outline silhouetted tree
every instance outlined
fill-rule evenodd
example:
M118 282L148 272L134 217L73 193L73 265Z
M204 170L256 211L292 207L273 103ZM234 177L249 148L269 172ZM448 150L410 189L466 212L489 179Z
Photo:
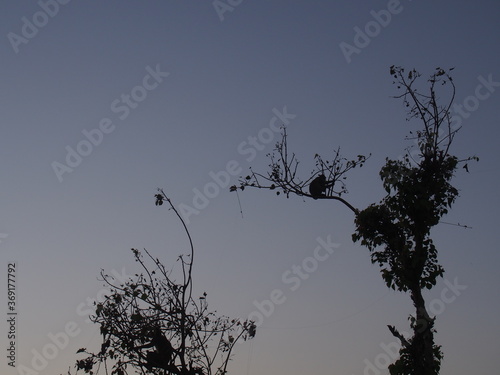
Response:
M246 340L254 337L256 327L252 321L242 321L218 315L208 310L206 292L197 298L193 297L193 276L194 248L190 234L182 218L161 188L156 196L156 205L161 206L165 201L181 221L189 241L190 253L186 255L180 255L178 259L181 270L181 281L176 281L172 275L173 271L166 269L159 259L153 257L148 251L144 250L145 257L138 249L132 249L135 260L143 270L121 285L115 279L101 271L102 278L111 291L102 303L96 303L95 314L90 319L99 325L102 338L101 349L96 354L82 347L77 353L86 353L86 357L77 361L76 368L90 374L100 373L122 375L132 373L165 375L165 374L188 375L222 375L227 373L227 366L236 342L241 339Z
M430 236L431 228L437 225L458 197L458 190L450 182L460 163L467 170L467 160L478 160L476 156L461 160L450 154L450 147L459 128L454 127L450 110L455 94L455 86L449 72L438 67L428 80L428 92L422 93L414 86L421 75L415 70L405 73L404 68L392 66L389 71L401 93L394 98L401 98L408 111L407 120L419 119L423 126L411 132L408 138L415 141L416 147L406 149L406 155L400 160L387 159L379 174L387 195L378 203L359 210L341 197L347 190L344 182L348 171L365 163L367 157L359 154L355 160L343 159L338 149L331 161L324 161L319 155L315 154L316 168L308 179L300 179L297 175L298 162L294 153L288 154L286 128L270 157L270 171L265 174L253 172L240 180L239 186L231 186L230 191L251 187L281 191L288 197L292 194L317 199L337 199L355 213L355 232L351 237L369 249L372 263L377 263L381 268L381 274L388 287L409 293L417 313L409 318L413 336L406 338L393 326L388 326L392 334L401 341L400 358L388 367L392 375L401 374L435 375L439 373L442 356L441 348L434 343L434 327L435 317L429 316L421 290L432 288L444 271L437 258L438 253ZM448 88L448 96L443 106L437 92L442 94Z

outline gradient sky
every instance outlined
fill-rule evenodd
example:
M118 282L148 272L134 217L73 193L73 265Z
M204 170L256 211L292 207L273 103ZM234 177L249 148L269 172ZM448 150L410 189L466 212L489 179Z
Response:
M386 157L399 158L409 143L403 139L414 124L406 122L403 103L390 97L396 93L388 69L393 64L417 69L426 77L437 67L455 67L456 103L462 105L462 128L451 151L463 158L477 153L481 161L458 173L454 181L462 194L445 222L465 224L473 229L441 224L433 231L446 276L427 296L431 310L438 314L436 340L444 350L443 375L498 374L499 248L498 244L500 97L500 4L496 1L439 0L363 1L232 0L226 13L217 12L212 1L61 1L31 1L5 1L0 4L0 46L1 198L0 241L1 374L19 374L6 364L7 332L7 264L16 262L17 322L17 364L32 369L33 351L50 353L51 338L67 329L77 333L33 374L60 374L74 364L77 348L99 346L98 328L86 322L87 301L101 294L100 268L133 274L137 269L129 248L146 248L169 265L189 247L179 222L165 207L154 207L153 194L161 186L179 207L193 207L197 190L213 195L196 213L187 217L196 248L195 289L207 291L211 308L225 315L247 317L278 288L285 298L262 323L253 342L239 345L230 374L329 375L387 374L386 351L395 341L386 326L390 323L405 332L412 308L409 296L388 290L365 248L351 242L353 213L336 202L277 197L269 191L250 190L239 194L243 211L242 219L236 195L225 188L214 189L214 177L229 167L245 175L250 165L263 171L278 135L269 129L276 113L288 112L289 144L300 159L303 177L310 175L315 152L328 157L340 145L344 156L373 153L371 160L348 179L349 201L359 209L384 197L378 173ZM313 255L319 238L339 244L337 248L299 283L290 281L290 271ZM72 158L58 178L53 166L66 164L68 150L78 149L87 156ZM355 34L366 29L372 36L364 40ZM252 147L248 138L261 136L261 143ZM340 46L359 48L347 56ZM89 149L86 134L94 134L94 145ZM231 176L229 184L237 184L237 176ZM99 126L107 132L97 137Z

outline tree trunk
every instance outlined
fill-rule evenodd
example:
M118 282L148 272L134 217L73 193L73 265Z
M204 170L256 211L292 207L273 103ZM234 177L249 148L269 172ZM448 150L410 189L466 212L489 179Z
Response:
M426 309L424 299L422 295L421 289L418 287L411 290L411 298L416 309L416 321L413 328L414 334L411 344L411 350L413 354L415 375L438 375L439 365L435 360L434 355L434 338L433 333L434 319L430 317Z

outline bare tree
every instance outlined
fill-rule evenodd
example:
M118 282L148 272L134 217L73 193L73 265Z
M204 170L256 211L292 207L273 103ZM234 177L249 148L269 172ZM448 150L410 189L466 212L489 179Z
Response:
M340 149L336 150L333 159L325 161L318 153L314 156L316 168L308 178L302 179L297 175L299 163L298 159L294 153L289 154L288 149L286 128L282 126L282 138L275 146L274 152L268 155L270 159L270 170L265 174L255 172L250 168L251 173L244 178L240 179L239 186L234 185L230 187L230 191L244 190L247 187L253 187L263 189L276 190L277 195L284 193L287 198L292 194L317 199L330 199L340 201L355 213L357 213L357 209L352 206L349 202L341 197L348 192L345 184L346 174L351 170L357 167L362 167L368 157L359 154L356 159L348 160L340 155ZM310 191L311 184L324 176L324 180L323 184L325 188L323 194L317 195Z
M434 319L427 310L422 290L432 288L445 271L437 259L438 252L430 236L431 230L449 210L458 196L458 191L450 182L460 163L468 171L467 161L479 159L475 156L460 160L449 152L459 128L454 127L450 111L455 95L455 86L449 71L437 68L428 81L428 89L421 93L416 86L421 75L414 69L405 74L404 68L392 66L389 71L400 94L394 97L402 100L408 112L408 120L417 119L422 124L418 129L410 132L408 139L415 141L415 146L408 148L402 160L387 160L380 172L383 186L387 194L380 202L359 210L341 196L347 192L345 184L346 172L365 163L367 157L359 154L355 160L344 159L337 150L332 160L324 161L319 155L315 155L316 167L308 179L300 179L297 172L299 163L295 155L288 152L286 128L270 157L270 170L265 174L254 172L239 180L239 186L231 186L230 191L243 190L248 187L281 191L288 197L292 194L317 199L331 199L339 201L354 212L356 226L353 241L359 241L369 249L372 263L377 263L381 268L381 274L388 287L409 293L416 312L409 318L413 336L405 337L393 326L388 326L391 333L401 341L400 358L389 367L391 374L435 375L439 373L442 356L441 347L434 343Z
M159 259L154 257L145 249L143 253L136 249L132 249L133 255L142 271L121 285L112 277L101 271L102 278L111 291L106 297L104 302L96 304L95 314L90 319L99 326L102 337L101 349L96 354L82 347L78 352L88 355L76 362L77 373L80 369L89 374L97 374L102 372L106 374L123 375L131 373L149 374L204 375L222 375L227 373L227 368L236 342L254 337L256 326L252 321L243 321L222 316L208 310L207 296L205 292L197 298L193 295L193 266L195 253L191 236L183 220L163 190L159 189L155 197L157 206L162 206L165 201L181 222L189 240L190 253L178 257L181 277L179 282L174 278L173 271L166 268Z

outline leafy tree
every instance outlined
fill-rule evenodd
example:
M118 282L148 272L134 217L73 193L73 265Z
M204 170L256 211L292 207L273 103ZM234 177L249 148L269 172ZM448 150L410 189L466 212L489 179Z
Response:
M422 292L435 286L437 278L442 276L444 271L437 258L438 252L430 236L431 230L449 210L458 196L458 191L450 182L460 164L468 171L467 160L479 160L475 156L460 160L450 153L450 148L459 129L453 126L450 110L455 94L455 86L449 71L437 68L428 81L428 89L424 94L417 90L417 82L421 75L415 69L405 73L404 68L392 66L389 71L400 94L394 97L402 100L408 112L407 121L414 119L420 120L422 127L410 132L408 139L415 141L416 146L407 148L405 156L400 160L387 159L380 172L383 186L387 194L379 203L375 203L362 210L356 208L341 196L347 192L345 183L346 173L355 168L363 166L368 158L360 154L353 161L342 157L338 148L332 160L324 161L319 155L315 155L316 167L308 179L300 179L297 174L299 162L294 154L288 152L286 128L283 128L282 138L270 155L270 170L265 174L254 172L240 180L239 186L231 186L230 191L243 190L247 187L275 190L278 195L282 192L288 198L290 194L317 199L330 199L339 201L354 212L355 232L352 236L354 242L358 241L370 251L371 261L381 266L381 275L388 287L403 292L408 292L415 308L415 315L410 316L410 325L413 332L413 337L405 337L393 326L388 326L392 334L401 341L400 358L388 367L392 375L401 374L435 375L439 373L442 356L441 347L434 343L434 328L435 318L429 315ZM441 95L448 93L447 99L441 105ZM322 184L318 191L317 184Z
M123 375L132 373L164 375L168 374L185 375L222 375L227 373L227 367L235 345L240 339L245 340L254 337L256 326L252 321L243 321L222 316L208 310L207 297L206 292L197 298L193 296L193 276L194 248L190 234L182 218L161 188L155 196L157 207L167 203L181 221L188 238L190 246L190 254L178 256L182 276L180 282L173 279L173 271L166 268L158 259L153 257L146 249L144 253L132 248L133 256L143 271L122 284L117 283L114 278L101 271L102 278L111 291L102 303L96 303L95 315L90 318L94 323L99 324L102 337L102 346L96 354L83 348L77 353L86 353L86 357L76 362L77 373L80 369L89 374L97 374L102 371L106 374Z

